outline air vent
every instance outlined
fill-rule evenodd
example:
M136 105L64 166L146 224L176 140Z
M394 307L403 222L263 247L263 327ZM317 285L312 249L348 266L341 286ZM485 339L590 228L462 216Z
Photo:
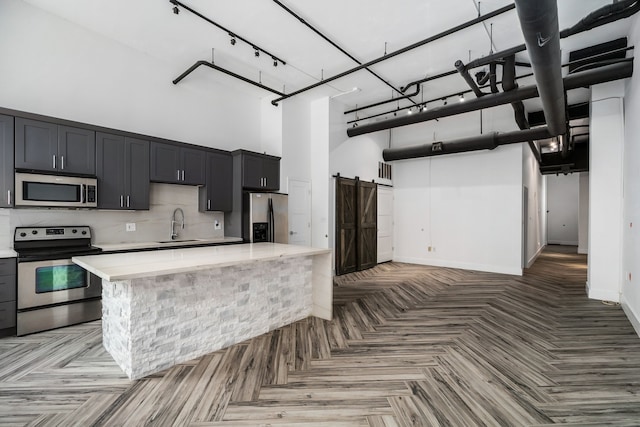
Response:
M380 162L378 162L378 177L382 179L386 179L391 180L392 178L392 169L391 164Z

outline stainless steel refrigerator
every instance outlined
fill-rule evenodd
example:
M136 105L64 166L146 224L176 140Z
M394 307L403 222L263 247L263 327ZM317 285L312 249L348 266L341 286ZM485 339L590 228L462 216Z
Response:
M243 199L243 236L244 240L254 243L263 242L288 243L288 198L287 194L273 193L245 192Z

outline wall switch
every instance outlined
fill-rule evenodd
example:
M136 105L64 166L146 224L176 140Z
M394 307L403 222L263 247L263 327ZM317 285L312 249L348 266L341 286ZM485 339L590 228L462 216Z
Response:
M129 232L136 231L136 223L126 223L126 231Z
M217 220L215 220L214 223L214 228L215 230L219 230L221 229L221 225L219 221Z

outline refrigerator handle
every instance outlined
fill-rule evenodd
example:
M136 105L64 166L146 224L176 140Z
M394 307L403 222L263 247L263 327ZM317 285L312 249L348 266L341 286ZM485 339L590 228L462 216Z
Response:
M269 241L273 243L275 239L275 224L273 208L273 202L271 198L269 198L268 201L268 212L269 234Z

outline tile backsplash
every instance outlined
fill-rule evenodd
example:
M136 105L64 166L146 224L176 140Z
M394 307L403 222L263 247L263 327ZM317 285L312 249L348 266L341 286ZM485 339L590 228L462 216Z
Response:
M92 228L94 244L132 243L165 240L170 240L172 214L176 208L182 208L185 218L185 229L176 227L180 239L209 238L224 237L224 216L222 212L203 213L198 211L198 187L182 185L151 183L150 190L150 211L79 210L65 209L0 209L0 248L12 247L14 228L20 226L81 225L88 225ZM136 231L127 232L125 228L127 223L136 223ZM219 228L215 226L217 220Z

